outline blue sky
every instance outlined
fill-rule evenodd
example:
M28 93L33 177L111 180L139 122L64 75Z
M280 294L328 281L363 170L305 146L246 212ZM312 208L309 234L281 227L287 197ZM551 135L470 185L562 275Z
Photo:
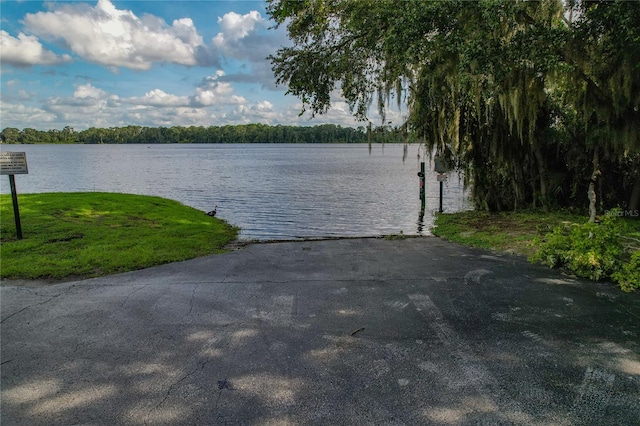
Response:
M288 42L285 28L274 29L267 17L265 1L127 1L109 0L53 2L2 0L0 4L1 25L0 30L0 129L10 127L46 130L70 126L77 130L93 127L118 127L128 125L157 126L201 126L253 123L299 125L331 123L347 126L363 125L353 119L345 103L336 95L333 108L325 115L313 119L307 114L299 118L301 103L297 98L285 95L286 87L276 87L270 64L266 57Z

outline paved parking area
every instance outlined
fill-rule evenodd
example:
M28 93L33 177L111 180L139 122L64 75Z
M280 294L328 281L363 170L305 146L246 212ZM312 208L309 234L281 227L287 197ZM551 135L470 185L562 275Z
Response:
M355 239L257 244L233 252L114 276L46 286L2 286L1 291L1 425L82 425L345 424L516 424L527 425L640 424L640 294L624 294L609 284L579 281L515 257L466 248L434 238Z

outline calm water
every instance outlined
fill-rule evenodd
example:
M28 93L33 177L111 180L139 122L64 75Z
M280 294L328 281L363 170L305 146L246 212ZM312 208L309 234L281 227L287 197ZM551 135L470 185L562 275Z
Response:
M241 228L240 239L292 239L306 237L351 236L371 236L403 233L408 235L429 234L434 212L438 206L438 185L435 174L428 163L426 182L427 204L424 219L420 218L418 145L408 146L406 156L402 145L374 145L370 151L366 144L311 145L307 144L192 144L188 145L3 145L2 151L26 152L29 175L16 175L17 193L97 191L155 195L176 200L206 212L218 205L218 216ZM469 208L457 177L453 174L445 185L443 210L451 212ZM1 175L0 188L2 193L10 193L8 178Z

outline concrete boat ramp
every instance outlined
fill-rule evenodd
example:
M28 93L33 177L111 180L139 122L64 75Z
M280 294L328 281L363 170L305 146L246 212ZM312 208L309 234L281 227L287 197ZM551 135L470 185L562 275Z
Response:
M1 425L335 425L344 424L411 425L504 424L527 425L640 425L640 294L624 294L612 285L577 280L551 269L529 264L522 258L462 247L431 237L398 239L356 239L252 244L233 252L112 276L45 286L5 284L1 289Z

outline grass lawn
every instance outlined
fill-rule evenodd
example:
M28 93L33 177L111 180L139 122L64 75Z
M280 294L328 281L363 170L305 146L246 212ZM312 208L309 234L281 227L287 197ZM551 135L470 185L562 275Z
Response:
M583 224L588 221L588 216L576 215L560 211L545 213L541 212L491 213L472 211L450 214L439 214L436 218L435 226L432 230L433 234L450 241L466 245L527 256L531 256L536 251L536 247L532 244L534 239L551 232L555 226L565 223ZM626 219L627 237L640 239L640 220L636 219Z
M238 229L221 220L207 216L203 212L174 201L162 198L127 194L90 192L92 193L62 193L18 194L23 239L17 240L11 196L7 194L0 195L0 276L4 279L62 279L68 277L86 278L139 269L170 262L223 252L222 248L237 237Z

